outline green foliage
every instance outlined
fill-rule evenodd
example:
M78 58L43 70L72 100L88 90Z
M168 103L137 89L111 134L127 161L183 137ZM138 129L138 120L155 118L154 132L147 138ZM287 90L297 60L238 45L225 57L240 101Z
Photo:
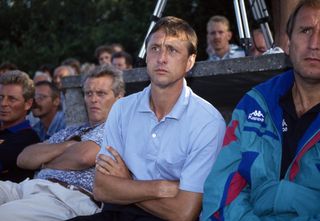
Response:
M57 65L63 60L69 57L78 58L80 62L95 61L93 53L96 47L102 44L121 43L129 53L136 57L142 45L145 36L150 24L150 19L156 4L157 0L52 0L0 0L0 62L9 61L17 64L19 68L30 73L34 72L40 65L47 63ZM163 15L173 15L187 20L197 31L199 39L199 52L198 60L205 59L206 33L206 23L210 16L218 12L228 16L233 21L234 17L230 1L186 0L168 0L165 10Z

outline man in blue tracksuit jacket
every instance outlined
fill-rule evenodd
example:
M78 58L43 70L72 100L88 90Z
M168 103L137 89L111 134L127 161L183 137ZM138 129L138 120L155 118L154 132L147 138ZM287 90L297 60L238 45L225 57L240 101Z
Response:
M237 106L233 113L232 119L227 129L222 150L207 179L205 185L201 220L246 221L267 220L286 221L290 220L299 221L320 220L320 97L320 0L301 0L289 20L287 27L287 33L289 37L289 54L294 68L256 87L246 94Z

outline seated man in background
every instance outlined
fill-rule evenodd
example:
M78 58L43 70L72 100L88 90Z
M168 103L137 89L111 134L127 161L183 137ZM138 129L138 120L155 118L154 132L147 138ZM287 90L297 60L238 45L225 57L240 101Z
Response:
M81 66L81 64L79 60L75 58L69 57L71 58L68 58L61 62L61 65L65 66L69 66L73 69L75 74L77 75L81 74L80 70Z
M112 58L111 59L112 65L120 70L127 70L132 68L133 63L132 56L128 53L124 51L119 51L121 52L116 52L112 54Z
M33 80L34 84L35 84L41 81L45 81L52 82L52 78L51 77L48 73L40 71L36 71L34 75Z
M54 84L47 81L41 81L35 84L35 89L34 104L32 108L33 117L37 117L41 120L32 127L37 133L41 141L47 140L49 138L55 133L62 129L64 129L66 126L64 113L60 109L61 105L60 104L60 92Z
M72 67L67 65L63 65L59 66L54 69L53 80L53 81L56 86L60 91L60 100L62 107L62 111L66 110L65 103L65 97L63 92L62 83L62 78L69 76L73 76L77 74L76 73Z
M8 62L4 62L0 64L0 75L4 74L2 73L8 72L6 71L18 70L18 68L14 63Z
M228 19L224 16L217 15L210 18L207 24L207 41L208 47L207 45L208 61L216 61L225 59L236 58L245 56L243 49L238 46L234 44L229 44L232 37L232 33L230 29L230 24Z
M287 31L289 42L289 56L294 68L257 86L245 95L235 109L224 140L224 146L211 172L206 181L204 194L202 220L227 221L320 221L320 97L320 0L301 0L288 20Z
M100 204L93 200L92 193L94 173L94 167L97 153L102 142L104 123L108 115L110 109L114 102L124 94L124 83L122 79L122 74L120 71L108 66L100 66L85 77L83 86L85 102L88 114L89 123L78 127L69 127L56 133L48 140L43 143L28 146L19 156L17 162L18 166L27 169L41 169L37 174L35 179L27 180L20 183L6 182L0 182L0 212L2 220L62 221L76 216L93 214L99 211Z
M251 37L252 41L252 44L249 50L249 56L257 56L261 55L267 51L268 50L264 36L262 30L259 28L255 28L257 29L253 29Z
M112 55L114 52L112 47L107 45L102 45L98 47L97 47L95 51L95 56L98 61L99 64L101 65L106 64L111 65L111 59Z
M18 182L23 180L28 177L33 176L33 171L28 171L17 167L16 163L17 157L26 146L39 142L39 139L36 133L31 127L26 119L25 119L28 112L32 107L34 94L34 86L32 81L26 73L16 70L14 71L8 71L0 76L0 151L0 180L9 180Z
M175 17L163 17L155 24L146 41L146 57L147 71L152 83L141 92L131 95L116 102L111 111L105 127L104 141L97 162L94 189L95 200L104 201L105 205L102 212L89 217L78 217L71 220L111 221L116 220L181 220L185 221L198 219L201 208L203 184L220 150L225 130L225 123L219 112L209 103L196 95L186 84L185 76L195 63L197 48L197 37L195 32L187 22Z
M61 91L62 89L62 83L61 79L68 76L72 76L76 75L76 73L72 67L67 65L62 65L55 68L53 76L53 81L57 88Z

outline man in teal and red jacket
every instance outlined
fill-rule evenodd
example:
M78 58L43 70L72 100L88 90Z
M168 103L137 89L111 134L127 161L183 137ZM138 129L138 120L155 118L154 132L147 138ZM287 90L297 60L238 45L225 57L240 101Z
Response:
M320 0L302 0L298 4L288 22L287 29L289 40L289 54L294 68L254 88L245 95L235 109L225 136L223 147L212 170L207 179L205 185L201 220L246 221L270 220L283 221L303 221L320 220L320 89Z

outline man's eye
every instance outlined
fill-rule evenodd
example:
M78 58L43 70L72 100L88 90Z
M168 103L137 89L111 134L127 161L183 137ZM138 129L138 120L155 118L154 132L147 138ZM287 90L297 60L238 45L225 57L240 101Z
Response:
M10 102L14 102L18 100L19 99L17 99L13 97L10 97L8 98Z
M157 51L155 52L159 51L159 47L154 46L152 47L151 48L152 51Z
M90 91L86 91L85 94L87 96L92 96L93 93Z
M171 53L175 53L178 52L177 50L173 48L169 48L169 50Z
M96 91L97 96L102 97L102 96L106 96L107 94L107 93L102 91L98 91L97 93Z
M312 29L310 28L305 28L301 30L301 32L307 34L311 33Z

